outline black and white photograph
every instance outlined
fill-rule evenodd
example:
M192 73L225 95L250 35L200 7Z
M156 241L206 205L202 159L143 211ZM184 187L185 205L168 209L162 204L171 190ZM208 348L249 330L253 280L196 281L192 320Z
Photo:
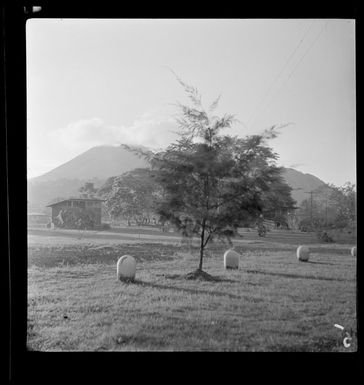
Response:
M33 18L26 21L27 298L27 325L26 346L29 351L46 352L357 352L357 198L356 131L356 21L344 18L196 18Z

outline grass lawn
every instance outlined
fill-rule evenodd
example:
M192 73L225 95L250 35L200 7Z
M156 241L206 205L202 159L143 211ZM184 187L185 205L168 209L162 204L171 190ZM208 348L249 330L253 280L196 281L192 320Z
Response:
M350 245L314 245L309 262L298 262L295 254L296 246L264 243L240 245L234 248L241 254L239 270L223 270L224 245L211 245L205 258L203 270L217 278L214 282L184 279L186 274L196 269L198 264L197 247L190 251L176 244L107 242L94 244L90 242L29 244L28 255L28 338L27 345L30 350L52 351L90 351L109 350L132 351L296 351L356 351L356 259L350 255ZM122 283L116 279L116 261L123 254L133 255L137 261L136 283ZM340 324L354 331L350 348L344 348L342 334L333 324Z

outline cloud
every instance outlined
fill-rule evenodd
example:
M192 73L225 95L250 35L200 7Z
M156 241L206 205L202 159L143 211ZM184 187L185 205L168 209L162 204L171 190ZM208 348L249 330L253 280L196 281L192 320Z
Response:
M176 125L172 119L168 117L157 117L153 115L153 112L149 111L136 120L131 126L119 126L109 125L99 118L96 118L74 122L62 128L54 130L49 134L51 139L69 151L84 151L92 147L102 145L117 145L121 144L138 145L142 145L151 148L162 148L169 144L178 137L174 132L176 129Z

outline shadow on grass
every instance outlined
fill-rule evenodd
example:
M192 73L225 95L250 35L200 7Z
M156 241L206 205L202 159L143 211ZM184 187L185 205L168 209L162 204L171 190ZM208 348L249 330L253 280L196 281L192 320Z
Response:
M177 286L165 285L144 281L139 280L135 280L133 283L138 285L160 289L172 290L182 292L193 294L204 294L223 297L228 297L232 299L243 299L244 297L225 292L213 291L204 290L198 289L182 288Z
M310 261L306 261L306 263L312 264L316 264L329 265L336 265L338 264L326 262Z
M249 273L267 275L277 276L286 278L311 279L315 280L334 281L352 282L355 281L351 279L337 278L326 277L309 275L293 274L280 273L270 272L258 270L246 270L247 273Z
M156 276L159 276L168 279L180 279L184 280L188 279L186 274L156 274ZM234 283L239 282L238 280L234 280L227 278L219 276L211 276L210 282L221 282Z
M343 249L339 248L335 249L336 248L329 248L321 247L323 248L315 247L310 247L310 252L314 253L323 254L329 254L342 255L346 255L350 257L350 249L342 248Z

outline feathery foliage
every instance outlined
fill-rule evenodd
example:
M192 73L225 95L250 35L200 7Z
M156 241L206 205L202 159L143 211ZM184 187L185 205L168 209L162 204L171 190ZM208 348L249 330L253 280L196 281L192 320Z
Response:
M162 192L156 207L160 216L171 222L187 237L198 235L200 239L200 260L198 270L202 270L204 251L207 244L217 238L225 240L231 244L231 237L236 236L238 227L243 220L256 217L262 212L272 186L284 183L280 177L281 169L274 164L278 157L267 144L266 140L276 136L275 126L261 135L253 135L241 138L223 135L221 131L232 126L236 120L232 114L226 114L220 117L212 114L219 104L220 96L212 103L207 111L203 108L201 96L196 88L188 85L177 77L178 82L182 85L192 105L177 104L178 110L177 123L179 127L179 139L165 150L154 154L149 159L155 180L161 187Z

